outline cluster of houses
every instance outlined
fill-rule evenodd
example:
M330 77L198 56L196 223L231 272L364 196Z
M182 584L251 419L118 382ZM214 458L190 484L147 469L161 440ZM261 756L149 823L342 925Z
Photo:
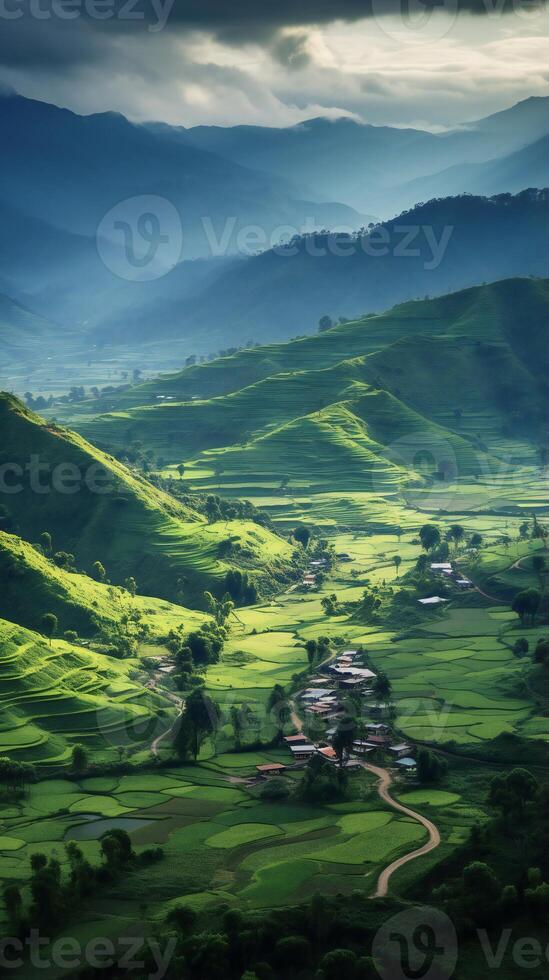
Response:
M308 570L304 575L302 585L306 588L314 588L317 583L317 575L328 570L328 561L325 559L316 559L309 561ZM351 562L353 558L346 552L339 552L335 555L339 562Z
M304 575L302 585L307 588L314 588L317 583L317 574L324 572L327 568L327 559L316 559L309 562L308 570Z
M457 588L462 590L471 588L473 584L469 579L465 577L457 570L453 566L452 562L433 562L430 566L431 572L436 575L440 575L445 577L454 584ZM446 598L437 595L418 600L421 605L425 607L440 605L448 601Z
M321 668L322 674L311 679L307 688L299 696L305 717L323 720L329 725L322 740L317 745L306 735L302 733L287 736L284 740L290 756L289 766L304 765L315 755L320 755L332 764L340 764L337 754L331 743L337 731L338 720L346 713L345 695L357 691L365 698L372 696L372 681L376 675L373 671L358 664L359 652L354 650L346 650L334 662ZM365 705L372 720L365 724L363 737L355 740L343 764L348 769L361 769L365 761L389 761L404 774L415 776L416 764L410 745L400 742L395 743L390 726L382 720L389 712L389 705L371 701ZM272 764L257 767L258 774L264 777L282 773L287 767L282 764Z

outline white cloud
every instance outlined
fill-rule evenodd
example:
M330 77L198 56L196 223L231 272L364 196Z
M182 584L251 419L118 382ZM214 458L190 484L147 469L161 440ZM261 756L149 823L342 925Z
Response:
M495 111L533 94L549 95L549 13L531 15L460 17L438 25L436 42L427 35L423 42L403 43L401 21L385 17L383 24L371 19L350 25L334 24L318 27L286 29L262 42L224 43L203 31L121 34L105 31L99 55L95 33L90 46L91 57L50 63L45 57L33 65L5 64L0 78L30 97L40 98L86 112L116 109L135 119L160 119L181 125L254 123L268 125L290 125L316 115L356 114L369 123L400 125L423 125L436 129ZM65 42L70 44L73 32L75 49L85 49L86 26L77 22L65 31Z

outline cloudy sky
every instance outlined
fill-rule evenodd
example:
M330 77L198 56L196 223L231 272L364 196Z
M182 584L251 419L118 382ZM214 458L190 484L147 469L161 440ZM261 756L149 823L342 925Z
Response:
M230 125L242 123L286 126L312 116L351 114L367 122L442 128L495 112L531 95L549 95L549 10L542 0L0 0L0 81L24 94L84 112L117 109L135 120L158 119L187 126L202 123Z

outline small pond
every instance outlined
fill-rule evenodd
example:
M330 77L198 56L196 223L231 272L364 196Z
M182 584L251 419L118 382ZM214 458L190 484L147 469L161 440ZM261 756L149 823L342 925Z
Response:
M147 819L126 817L104 818L97 818L93 815L82 815L87 822L68 828L64 836L64 840L94 840L99 838L104 833L109 830L116 829L122 829L130 833L154 822Z

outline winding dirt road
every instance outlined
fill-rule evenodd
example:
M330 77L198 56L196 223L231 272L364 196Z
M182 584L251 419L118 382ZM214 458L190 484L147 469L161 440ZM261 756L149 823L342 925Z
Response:
M383 870L378 880L376 892L372 897L376 898L387 896L390 880L393 874L402 867L413 860L426 855L438 847L441 841L440 834L435 824L427 818L393 799L389 791L393 781L393 777L389 771L365 762L363 767L378 777L378 793L381 799L394 809L420 823L429 832L429 841L420 848L396 860Z

